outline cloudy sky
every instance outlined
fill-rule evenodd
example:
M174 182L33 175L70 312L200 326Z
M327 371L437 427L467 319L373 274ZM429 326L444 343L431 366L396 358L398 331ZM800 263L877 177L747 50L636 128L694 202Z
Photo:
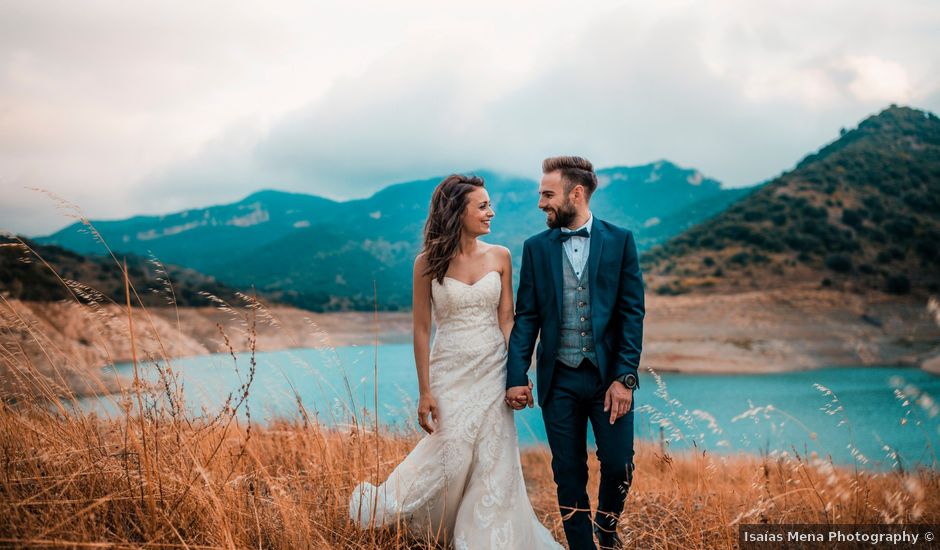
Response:
M74 0L22 1L0 2L0 228L33 236L50 233L70 222L47 197L28 188L47 189L77 204L94 220L166 212L237 200L261 187L300 191L341 199L365 196L389 183L485 167L536 178L542 157L563 153L580 153L601 166L641 164L665 158L734 186L753 184L775 176L858 121L894 102L940 112L940 9L934 1L829 0L825 1L594 1L588 7L551 0L447 2L429 1L284 2Z

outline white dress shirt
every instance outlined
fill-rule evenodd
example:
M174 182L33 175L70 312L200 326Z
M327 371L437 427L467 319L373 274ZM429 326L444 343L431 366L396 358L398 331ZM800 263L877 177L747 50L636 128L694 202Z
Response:
M586 237L574 236L563 242L563 247L568 259L575 270L576 277L580 278L583 271L587 263L590 249L590 236ZM586 223L580 227L573 230L563 227L560 230L565 233L575 232L583 228L587 229L589 233L592 231L593 219L593 214L589 212L589 217Z

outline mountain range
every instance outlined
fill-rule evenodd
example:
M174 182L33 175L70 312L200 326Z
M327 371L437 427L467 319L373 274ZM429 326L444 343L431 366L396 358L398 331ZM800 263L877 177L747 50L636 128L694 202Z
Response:
M933 113L892 105L802 159L794 168L765 183L745 188L728 189L697 171L663 161L635 167L615 167L598 170L599 188L592 199L593 213L635 232L648 288L660 294L729 292L806 285L864 293L919 296L940 292L940 121ZM123 220L91 222L116 252L148 256L193 269L238 288L254 288L271 299L318 311L372 309L375 297L381 309L393 310L410 307L412 261L419 248L429 198L440 177L393 184L367 198L340 202L312 195L269 190L255 193L238 202L158 216L137 216ZM522 240L544 228L544 214L538 210L536 180L481 170L497 214L489 240L510 247L518 266ZM87 254L101 253L102 247L78 223L36 241Z
M257 192L236 203L189 210L162 216L138 216L123 220L90 222L115 252L154 256L165 262L189 267L239 288L253 287L271 299L318 311L371 309L376 295L380 309L410 308L412 262L421 245L421 234L431 193L441 177L392 184L367 198L340 202L313 195L267 190ZM641 166L605 168L598 171L599 187L592 199L592 210L600 217L633 229L641 249L649 248L714 215L753 191L754 187L730 189L692 169L682 168L666 160ZM484 170L474 172L484 178L496 213L489 241L509 246L518 265L523 240L544 228L544 214L536 208L538 181ZM77 223L36 241L56 245L85 254L101 253L102 245L90 236L81 223Z

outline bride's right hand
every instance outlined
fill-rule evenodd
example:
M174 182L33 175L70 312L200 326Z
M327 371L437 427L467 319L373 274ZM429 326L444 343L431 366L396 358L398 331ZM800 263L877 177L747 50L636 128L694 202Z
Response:
M418 421L420 425L428 434L432 434L437 426L438 418L438 410L436 400L429 394L424 394L420 396L418 406ZM427 421L430 414L432 422Z

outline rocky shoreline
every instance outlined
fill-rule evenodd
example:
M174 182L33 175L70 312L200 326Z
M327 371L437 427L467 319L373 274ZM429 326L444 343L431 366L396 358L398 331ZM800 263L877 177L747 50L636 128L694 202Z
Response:
M925 303L878 295L859 295L810 287L728 294L667 296L647 295L643 365L661 371L700 373L757 373L801 370L832 366L885 365L916 366L940 375L940 328ZM285 306L265 308L152 308L132 311L138 362L249 349L252 323L256 337L255 346L258 351L411 342L411 312L379 312L314 313ZM117 390L121 382L91 375L110 364L130 361L133 357L126 309L116 305L83 306L73 303L41 303L12 300L0 305L0 342L5 356L0 373L0 388L9 393L29 384L27 371L44 375L53 383L81 395Z

